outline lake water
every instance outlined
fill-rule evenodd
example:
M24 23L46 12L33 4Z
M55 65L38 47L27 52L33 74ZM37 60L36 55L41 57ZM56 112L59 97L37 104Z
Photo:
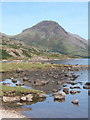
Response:
M70 59L66 60L56 60L46 61L48 62L56 64L64 64L77 65L75 64L82 65L86 65L90 64L90 59Z
M82 86L80 83L77 84L82 88L80 89L81 93L77 93L74 95L69 94L66 96L66 100L63 102L54 101L54 97L53 97L49 94L47 94L47 97L45 101L36 103L31 105L25 105L21 107L25 108L29 108L29 107L33 109L29 111L23 111L21 112L29 118L88 118L88 90L84 89L83 90L83 86L88 80L88 69L84 69L86 70L80 70L76 72L77 71L73 72L78 75L80 75L80 77L75 80L77 82L82 82ZM74 60L67 60L51 61L51 62L59 64L73 64L86 65L88 64L88 60L86 59L78 59ZM78 99L79 101L79 105L75 105L71 103L74 99L75 100ZM67 83L67 87L73 86L68 84ZM80 90L78 89L73 89L76 90Z

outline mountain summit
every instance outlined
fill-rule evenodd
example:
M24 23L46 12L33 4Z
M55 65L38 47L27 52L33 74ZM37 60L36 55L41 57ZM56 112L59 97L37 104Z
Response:
M75 56L84 56L84 57L88 56L87 52L88 50L87 45L87 41L79 36L74 34L72 34L68 32L56 22L54 21L50 21L46 20L48 21L43 21L37 24L30 28L28 28L24 30L19 34L12 37L14 39L16 39L24 42L30 45L32 45L39 48L40 49L51 51L58 52L63 54L67 54Z

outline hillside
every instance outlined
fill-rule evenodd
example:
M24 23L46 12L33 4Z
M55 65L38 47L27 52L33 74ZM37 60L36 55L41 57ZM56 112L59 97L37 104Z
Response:
M27 44L34 46L39 49L42 50L48 51L52 51L57 52L63 54L74 56L87 57L88 55L87 50L88 52L88 48L87 41L79 36L74 34L72 34L68 32L63 28L56 22L52 21L43 21L30 28L28 28L24 30L19 34L14 36L11 36L10 39L13 40L11 39L22 41L26 43Z
M7 35L0 33L0 59L8 59L12 60L17 59L29 60L27 59L31 60L30 59L34 61L35 60L54 59L56 58L59 59L67 58L68 57L67 55L63 55L58 53L52 52L45 52L42 50L37 49L36 47L28 45L23 42L16 40L11 39L13 40L11 40Z

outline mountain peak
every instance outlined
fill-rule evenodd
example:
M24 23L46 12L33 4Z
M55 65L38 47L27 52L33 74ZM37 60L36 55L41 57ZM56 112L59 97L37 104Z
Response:
M60 29L66 32L57 22L50 20L45 20L43 21L42 21L35 25L30 28L25 29L21 32L26 32L32 29L34 29L42 31L47 31L45 30L51 31L56 30L60 30Z

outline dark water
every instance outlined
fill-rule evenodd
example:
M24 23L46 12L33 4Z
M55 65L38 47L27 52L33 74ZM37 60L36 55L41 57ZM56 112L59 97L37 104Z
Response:
M32 108L32 110L30 111L22 111L23 114L30 118L88 118L88 90L84 89L83 90L83 86L84 85L87 80L88 82L88 70L81 70L73 73L75 73L76 74L81 76L75 80L77 82L83 82L83 84L82 86L80 83L77 84L79 85L76 85L81 87L80 92L81 90L81 93L77 93L74 95L69 94L69 95L66 96L66 100L63 102L62 103L57 101L54 101L54 99L49 93L47 96L46 100L42 102L39 102L35 104L29 105L25 105L21 107L28 108ZM70 60L61 61L63 60L59 61L54 61L54 63L63 64L63 63L66 64L78 64L85 65L83 64L87 65L88 64L88 60L84 59L83 61L82 59L80 60L76 59L78 60L72 60L68 61ZM76 100L74 99L78 99L79 100L79 104L78 106L71 103L71 101ZM67 88L73 85L66 84L68 85ZM76 90L80 90L78 89L73 89Z

